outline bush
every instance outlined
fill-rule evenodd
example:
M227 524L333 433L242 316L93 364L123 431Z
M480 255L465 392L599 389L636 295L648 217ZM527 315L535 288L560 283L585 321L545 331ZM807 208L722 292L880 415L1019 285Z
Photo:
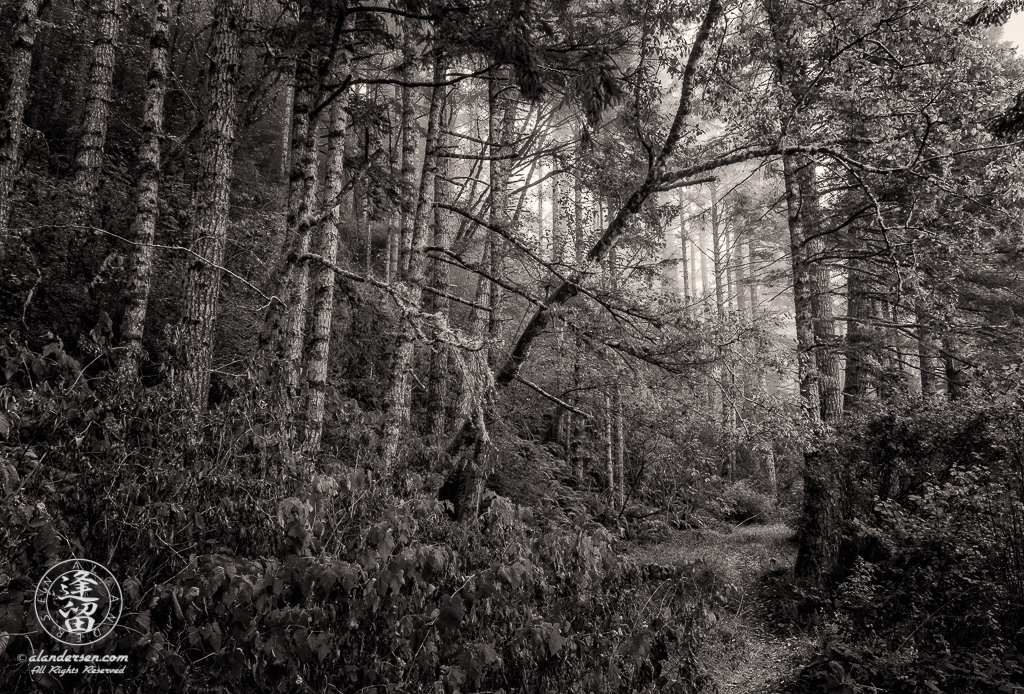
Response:
M267 463L267 424L242 394L201 421L207 444L195 450L185 444L187 427L160 388L142 390L103 376L87 383L77 363L55 345L42 354L8 353L7 382L0 394L4 426L0 434L0 578L0 630L11 637L0 657L0 679L11 692L61 688L104 692L118 685L104 677L33 675L16 657L46 646L30 604L36 580L55 562L71 555L99 559L120 579L126 604L117 634L87 651L130 655L128 676L143 690L180 691L222 687L239 692L306 691L450 692L504 689L526 691L697 691L703 683L695 661L713 598L687 570L638 565L618 558L603 527L556 532L531 510L496 495L477 522L452 525L437 499L438 476L407 471L386 485L366 472L325 458L307 482L280 480Z
M873 687L892 692L940 691L945 692L1015 691L1024 686L1024 663L1015 655L1021 651L1024 604L1020 558L1024 545L1020 527L1023 484L1021 451L1024 417L1018 404L974 401L947 406L910 402L855 422L839 445L851 472L852 502L842 550L845 565L831 597L833 641L803 673L799 691L857 691L856 687Z
M727 486L724 490L721 499L722 509L720 516L722 520L760 524L769 522L775 518L777 508L775 503L765 495L753 489L746 480L741 480Z

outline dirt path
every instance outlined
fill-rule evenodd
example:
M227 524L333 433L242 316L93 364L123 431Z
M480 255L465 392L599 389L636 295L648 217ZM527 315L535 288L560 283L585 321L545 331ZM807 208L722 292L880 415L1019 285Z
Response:
M629 553L641 561L669 565L679 565L700 561L708 565L728 587L730 597L726 606L718 610L718 618L708 636L702 660L721 694L766 694L777 692L809 659L814 643L813 637L807 634L783 636L769 624L765 601L761 593L760 579L769 571L792 567L796 552L791 529L781 523L764 526L741 526L722 532L711 530L678 531L660 544L630 547Z

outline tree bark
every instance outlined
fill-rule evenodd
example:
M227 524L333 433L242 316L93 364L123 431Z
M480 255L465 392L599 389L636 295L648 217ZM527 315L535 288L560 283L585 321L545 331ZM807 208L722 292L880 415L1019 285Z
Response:
M924 397L933 397L941 394L941 385L943 378L943 365L940 355L939 343L935 337L929 324L930 320L925 306L922 297L917 297L915 303L915 309L917 321L919 363L920 369L921 392Z
M759 281L757 275L757 266L756 262L758 243L751 239L748 249L747 257L750 263L748 274L749 282L750 314L751 320L755 319L760 300L759 293Z
M945 368L945 375L947 383L947 395L952 402L964 398L967 394L968 380L964 363L960 355L960 348L958 339L951 335L945 335L942 341L943 346L942 355Z
M418 96L416 87L403 86L401 101L401 126L402 140L401 149L402 159L400 185L400 208L398 278L405 279L408 274L412 249L412 237L418 202L416 155L419 136L419 127L417 121L416 104ZM402 81L407 83L416 82L419 75L415 63L419 58L412 33L415 20L404 21Z
M296 61L291 129L291 168L288 185L284 244L278 256L273 280L272 299L265 315L260 335L260 349L267 380L282 391L275 398L282 397L290 404L297 394L305 309L308 296L309 265L302 258L309 253L310 237L309 220L316 203L318 164L316 141L316 121L309 116L319 94L319 74L314 64L315 53L307 47Z
M22 0L15 28L9 68L9 81L6 103L0 123L0 264L4 261L8 246L11 200L17 173L20 144L24 125L24 115L28 100L28 89L33 49L39 26L39 0Z
M707 235L707 225L701 222L699 234L701 283L701 297L702 301L707 299L710 295L710 278L708 252L709 246Z
M828 269L823 264L819 201L814 161L808 156L785 154L783 163L791 247L800 388L805 417L817 437L823 417L829 423L837 421L841 413L838 380L838 363L832 351L834 336ZM835 569L842 526L840 479L833 460L820 449L817 440L804 455L804 493L796 576L817 583L826 581ZM812 104L816 83L809 76L800 40L803 20L782 0L763 0L772 37L779 90L780 107L783 112L791 111L796 118ZM783 141L793 137L789 132L782 132Z
M552 177L552 262L556 264L564 264L566 260L566 250L568 233L566 196L564 174L557 174Z
M686 222L687 205L685 200L683 188L680 188L678 197L679 199L679 232L680 256L679 261L682 271L683 299L685 304L689 305L692 300L693 294L691 283L690 261L689 258L689 240Z
M810 250L806 243L807 228L806 209L802 205L803 190L795 172L801 164L791 156L784 156L784 171L789 225L792 272L793 276L799 387L806 419L813 423L819 422L821 417L818 365L815 347L812 270L808 256Z
M381 474L386 477L398 463L401 435L408 422L413 364L417 334L413 315L421 306L426 267L425 248L434 197L437 152L436 145L444 86L433 86L431 93L423 163L418 199L410 241L409 269L404 282L399 285L399 291L408 307L403 310L402 323L392 382L387 397L387 407L383 428L381 452ZM434 84L444 81L445 67L440 59L434 59Z
M335 272L325 264L316 269L314 280L314 295L307 375L307 398L304 452L314 455L320 452L323 427L334 303ZM335 264L339 241L339 227L341 223L341 207L335 203L343 188L347 123L348 92L336 97L332 105L328 136L327 167L325 177L325 204L331 207L330 214L320 226L318 255L330 264ZM333 74L341 81L348 76L349 64L348 56L345 52Z
M847 330L845 355L846 359L844 394L844 409L850 411L860 408L867 399L872 380L870 364L871 330L865 322L872 317L871 299L868 294L868 285L861 268L861 260L854 259L849 262L847 285Z
M93 42L87 92L81 131L76 150L73 185L75 192L79 197L79 215L82 219L90 213L94 205L106 138L115 64L115 44L119 27L120 0L100 0L97 12L97 31Z
M625 505L625 477L624 473L625 457L625 447L622 397L620 384L616 383L613 393L615 457L616 479L618 484L616 501L618 507L621 511Z
M502 71L492 71L489 83L489 114L488 123L490 163L490 183L489 194L490 222L492 226L503 229L509 226L508 203L508 178L510 170L509 160L503 158L509 150L506 144L510 138L514 116L514 105L507 97L501 94L502 90L510 88L507 75ZM500 330L500 306L502 294L500 284L491 281L488 304L491 309L488 316L489 364L494 364L498 354L497 342ZM500 279L504 275L505 245L503 240L495 231L490 231L489 273L492 277Z
M226 245L237 111L235 99L239 65L239 29L233 0L217 0L214 6L213 38L209 53L209 108L204 122L200 164L191 232L196 258L189 263L185 277L184 308L180 329L178 367L174 380L174 392L180 407L191 412L201 412L206 408L213 351L214 327L219 297L221 270Z
M537 187L537 230L538 252L539 256L545 260L550 259L550 250L544 224L544 185L542 180Z
M604 396L605 424L605 442L607 489L613 504L615 497L616 465L615 456L614 421L614 413L611 396L606 392Z
M161 146L168 63L169 4L167 0L155 0L150 45L150 57L142 125L143 139L139 154L139 166L136 194L136 213L133 226L135 241L129 270L125 312L121 327L121 340L124 351L120 366L121 373L130 379L137 376L139 361L143 355L142 342L152 275L153 244L158 213Z

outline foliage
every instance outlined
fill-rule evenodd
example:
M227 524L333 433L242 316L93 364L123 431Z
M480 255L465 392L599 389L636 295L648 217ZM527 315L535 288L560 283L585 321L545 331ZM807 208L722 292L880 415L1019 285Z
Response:
M487 510L476 523L452 525L436 498L437 475L408 472L396 497L364 470L324 459L307 482L281 482L259 472L261 421L241 400L211 412L203 423L209 444L197 451L184 445L183 426L160 387L139 390L109 374L89 379L58 344L36 353L8 344L4 357L6 384L2 390L3 495L0 499L0 631L11 636L0 669L9 691L75 686L98 691L109 685L103 676L78 680L29 675L16 656L51 646L39 633L31 607L33 584L51 563L68 555L101 557L123 586L126 603L118 638L100 643L97 652L130 653L130 680L141 690L173 691L220 686L249 691L472 691L502 688L523 691L696 691L701 683L696 657L714 597L696 571L632 563L618 558L604 529L556 531L529 508L492 494Z
M753 489L748 481L741 480L726 486L720 498L722 519L742 523L766 524L775 519L776 507L775 503L765 495Z
M895 692L929 691L958 692L1014 691L1024 685L1024 664L1019 659L1022 606L1020 551L1024 546L1018 524L1022 499L1020 445L1024 413L1018 403L992 398L961 403L955 407L910 400L862 418L846 431L847 453L863 456L851 459L853 500L857 505L846 530L844 544L845 571L830 596L818 595L818 606L835 614L829 626L832 641L805 670L799 686L824 691L860 691L859 687L872 686Z

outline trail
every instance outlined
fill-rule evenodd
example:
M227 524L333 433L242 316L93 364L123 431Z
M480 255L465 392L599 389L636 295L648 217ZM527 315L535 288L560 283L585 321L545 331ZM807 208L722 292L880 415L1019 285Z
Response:
M676 566L700 561L706 564L728 587L729 598L725 606L716 610L718 617L710 631L701 658L718 691L724 694L767 694L779 691L811 657L814 641L810 634L783 635L770 623L768 605L761 589L761 578L772 570L792 568L797 547L790 541L794 532L782 523L762 526L740 526L723 531L705 530L678 531L659 544L631 547L627 552L641 561Z

